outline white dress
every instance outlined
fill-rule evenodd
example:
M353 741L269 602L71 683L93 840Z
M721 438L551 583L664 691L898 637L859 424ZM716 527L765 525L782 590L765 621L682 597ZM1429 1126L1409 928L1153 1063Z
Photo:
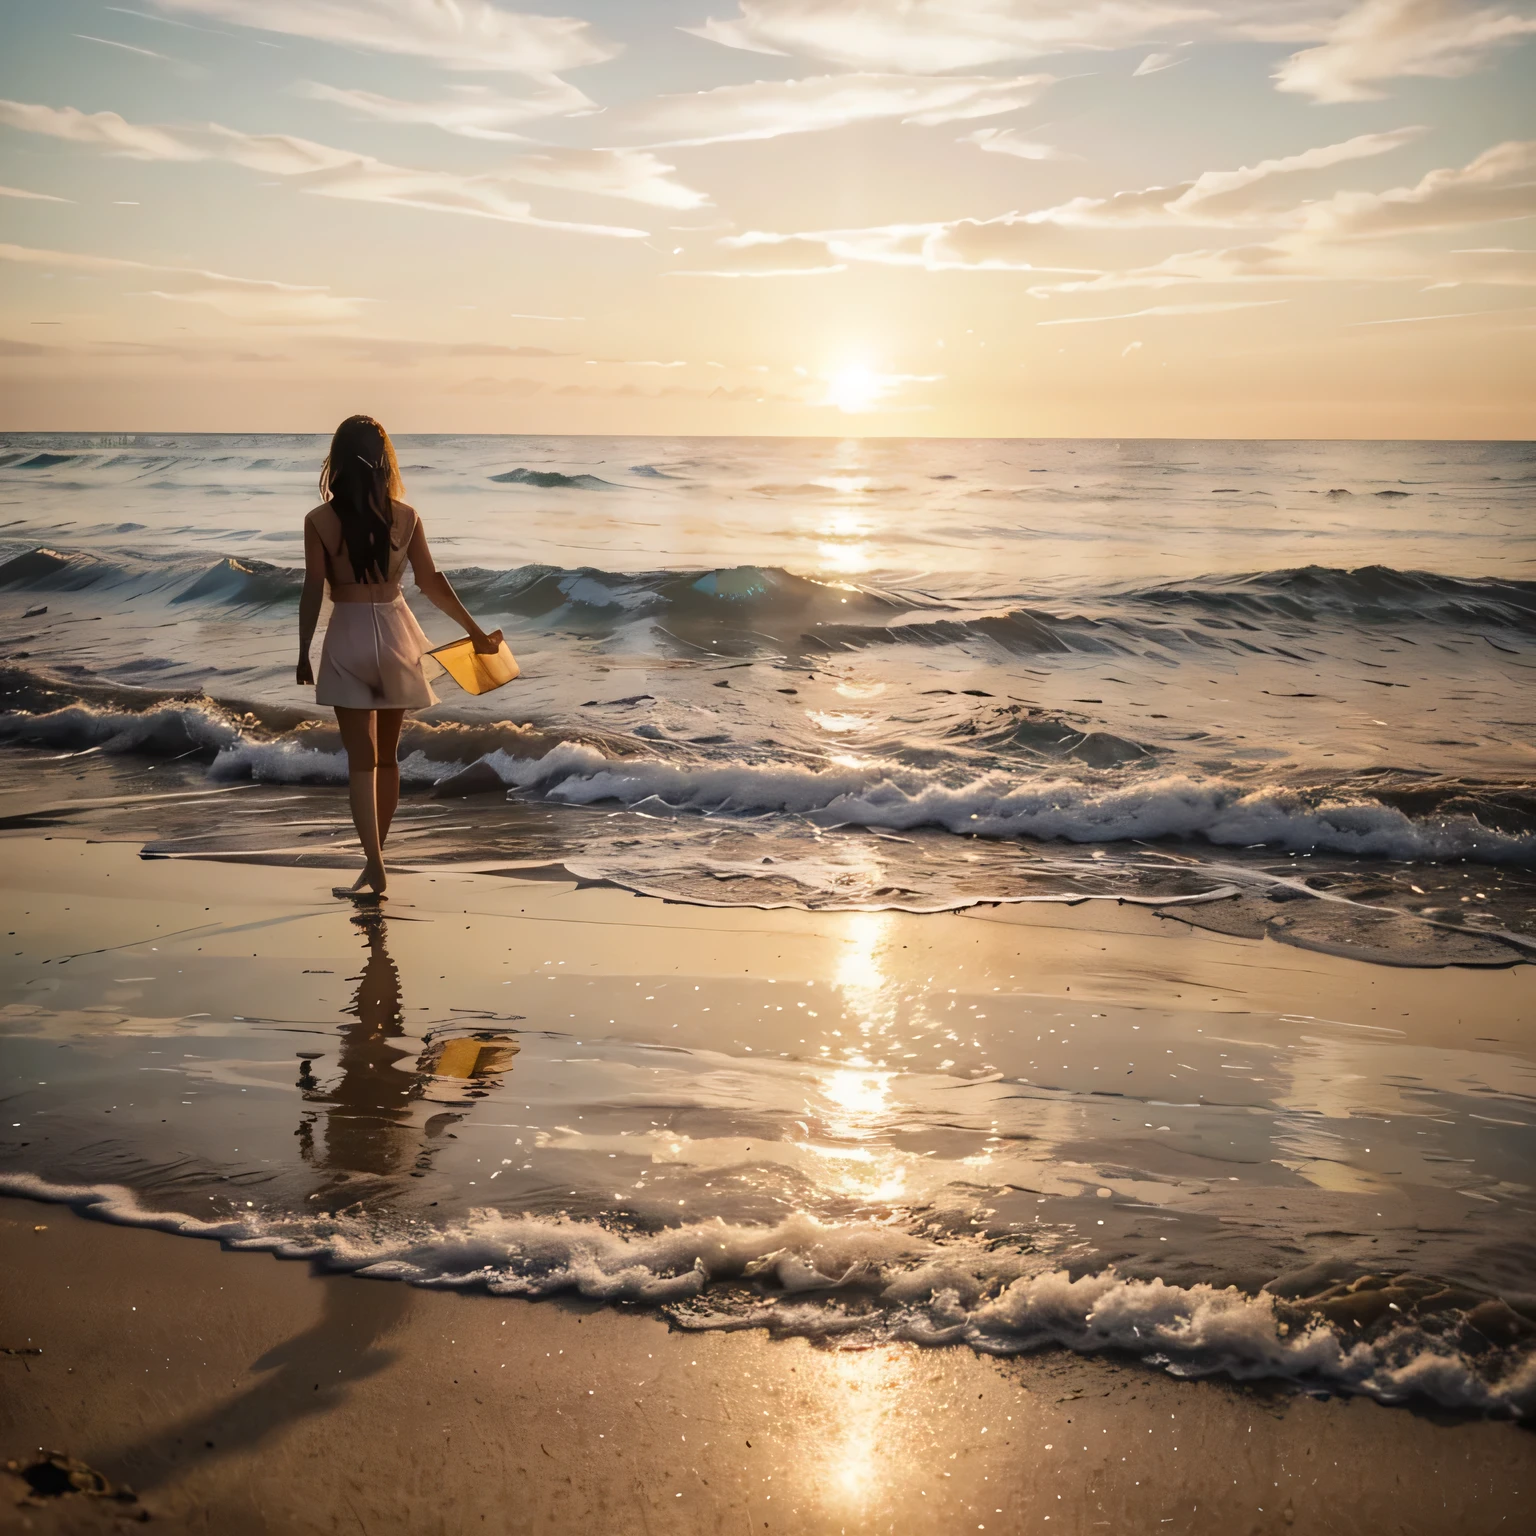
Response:
M360 709L421 709L439 702L426 677L422 661L430 643L400 591L399 578L416 524L413 512L397 542L392 532L388 581L363 583L347 580L352 574L338 515L327 505L311 514L325 550L333 604L323 642L316 686L317 704ZM336 600L339 588L348 600Z

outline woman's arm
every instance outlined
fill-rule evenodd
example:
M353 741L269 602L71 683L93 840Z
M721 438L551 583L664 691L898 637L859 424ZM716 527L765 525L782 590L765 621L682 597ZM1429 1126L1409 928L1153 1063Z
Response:
M471 637L476 653L493 655L500 646L503 636L500 629L487 633L482 629L463 606L445 575L437 570L421 520L418 515L407 553L420 592L439 609L460 625Z
M296 669L296 684L312 686L314 679L310 658L310 650L322 605L325 583L325 550L317 530L312 522L306 518L304 529L305 572L299 607L299 657Z

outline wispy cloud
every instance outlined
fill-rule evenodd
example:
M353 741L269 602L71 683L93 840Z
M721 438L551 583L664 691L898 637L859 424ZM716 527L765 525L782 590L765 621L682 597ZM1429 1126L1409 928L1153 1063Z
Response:
M530 96L509 98L485 86L458 85L446 99L434 101L406 101L362 90L342 88L319 82L301 82L295 89L302 95L340 105L359 117L397 124L431 126L459 137L511 142L522 136L508 130L516 124L595 110L595 103L580 90L566 82L554 80Z
M815 244L820 246L826 258L840 261L902 266L926 264L925 247L935 231L944 226L934 224L880 226L784 235L763 231L749 231L721 238L717 244L740 260L757 258L768 264L775 253L797 265Z
M834 256L826 239L810 235L791 236L743 237L726 247L718 265L700 269L679 270L675 275L732 278L825 275L847 271L848 262Z
M1197 285L1230 286L1284 283L1313 283L1342 280L1364 281L1430 282L1433 275L1428 260L1395 252L1365 248L1323 250L1315 242L1293 234L1270 241L1232 247L1179 252L1150 265L1033 285L1029 292L1038 297Z
M673 178L674 168L648 150L552 148L516 157L502 165L501 174L516 182L629 200L652 206L692 211L709 204L707 195Z
M1386 153L1416 139L1424 130L1413 127L1358 137L1228 171L1210 171L1183 183L1115 194L1106 198L1082 198L1031 212L855 230L776 233L752 230L717 242L730 258L695 275L728 276L817 275L845 270L850 262L913 266L931 270L1009 270L1044 274L1053 272L1110 286L1121 275L1084 272L1080 262L1071 262L1064 241L1070 231L1126 227L1233 226L1298 227L1330 217L1343 220L1345 203L1328 202L1298 205L1292 199L1273 202L1268 185L1292 176ZM1275 257L1276 268L1294 269L1294 252ZM1160 282L1198 280L1159 271ZM1367 194L1339 194L1340 199L1364 199ZM1409 193L1369 195L1389 200ZM1366 219L1364 203L1353 217Z
M1447 257L1447 270L1443 279L1434 286L1442 288L1481 283L1505 286L1536 286L1536 250L1500 247L1453 250Z
M1377 99L1385 95L1382 82L1404 77L1457 77L1481 67L1495 49L1536 33L1536 18L1502 4L1479 6L1463 0L1360 0L1332 25L1321 45L1298 52L1282 64L1275 77L1279 90L1309 95L1318 102L1335 103Z
M165 301L207 307L232 320L248 323L287 326L329 324L354 318L365 300L335 297L328 289L229 278L210 272L210 281L201 286L146 290L148 295Z
M1274 241L1230 248L1182 252L1149 266L1032 286L1029 293L1037 297L1196 285L1224 286L1285 283L1364 282L1417 286L1426 291L1472 285L1503 287L1536 287L1536 252L1520 251L1454 252L1425 255L1385 242L1331 242L1293 233Z
M992 219L963 218L934 225L922 241L922 264L932 270L1004 270L1041 272L1061 269L1063 244L1062 231L1050 222L1012 213Z
M107 4L104 9L111 12L177 28L225 37L237 37L241 35L222 28L209 28L132 8ZM282 45L258 39L251 39L258 46L275 50L281 49Z
M161 10L177 15L193 15L258 30L339 45L419 58L443 67L482 72L511 72L539 78L612 58L619 46L602 38L588 20L512 12L483 0L151 0Z
M1170 34L1205 42L1240 39L1313 44L1288 59L1276 74L1277 87L1329 102L1374 99L1385 81L1411 76L1456 77L1482 66L1493 51L1530 33L1536 24L1519 0L1480 5L1476 0L1223 0L1222 5L1174 0L738 0L739 13L682 29L725 47L824 59L846 67L937 74L1065 53L1151 45L1155 48L1134 72L1141 77L1174 67L1183 57L1166 46Z
M627 126L642 133L665 136L661 148L766 139L884 120L930 125L1006 113L1031 104L1055 78L1046 74L1004 78L983 76L932 78L868 73L730 85L686 95L661 97L628 115Z
M686 276L804 276L837 273L858 262L934 270L1007 270L1061 279L1030 288L1037 296L1179 285L1331 280L1524 283L1536 256L1506 250L1427 255L1394 244L1391 237L1536 216L1536 141L1506 143L1484 152L1464 167L1432 171L1414 185L1376 193L1340 192L1327 199L1268 208L1253 203L1253 190L1274 178L1380 154L1411 140L1421 130L1408 128L1317 148L1232 171L1210 172L1180 185L1073 202L1035 212L858 229L791 232L749 231L719 239L720 261ZM1070 236L1104 227L1269 226L1282 231L1273 239L1220 249L1179 252L1151 265L1116 271L1086 269L1071 260Z
M480 375L475 377L461 380L447 387L446 392L450 394L515 398L525 398L545 391L546 386L543 381L525 377L499 377L487 375Z
M329 288L239 277L202 269L139 262L121 258L0 244L0 260L52 270L69 270L97 274L128 274L163 285L143 291L154 298L209 307L231 319L252 323L291 325L329 324L353 319L362 313L369 300L334 295Z
M64 203L72 201L58 196L7 186L0 186L0 197L11 197L19 199L34 200Z
M1528 313L1531 306L1522 306L1515 308L1507 308L1403 316L1353 322L1353 328L1424 323L1473 318L1500 317Z
M1208 217L1220 217L1223 212L1246 212L1248 207L1236 201L1236 196L1265 183L1301 173L1317 171L1390 153L1421 138L1426 130L1421 126L1406 126L1398 129L1362 134L1340 142L1313 147L1291 155L1270 158L1230 171L1206 172L1196 179L1182 201L1182 211L1198 210Z
M1106 198L1081 198L1028 215L1029 222L1084 226L1231 225L1255 222L1272 224L1294 220L1294 202L1275 203L1268 199L1268 185L1281 179L1391 152L1422 136L1424 129L1416 126L1365 135L1228 171L1211 171L1177 185L1122 192Z
M29 347L24 343L0 341L0 355L61 357L140 361L148 359L172 360L204 367L221 363L250 364L280 364L294 361L293 352L273 350L269 345L258 351L247 345L235 345L189 336L183 340L151 342L98 338ZM284 340L298 339L296 332ZM332 338L324 337L328 345Z
M351 336L327 344L331 349L345 356L387 367L412 367L424 362L463 359L558 359L571 354L531 345L508 345L486 342L442 341L365 336Z
M160 52L129 44L88 34L73 33L76 39L116 49L163 62L184 65L186 61L175 59Z
M198 78L204 74L204 69L188 60L143 47L96 35L74 33L76 39L152 60L170 67L171 71L184 78Z
M714 386L667 385L659 389L649 390L631 382L615 385L570 383L553 388L548 392L556 396L640 400L664 400L673 399L728 404L805 403L802 396L773 390L764 385Z
M698 206L685 199L703 197L675 183L662 185L666 168L639 152L585 152L609 156L614 165L573 161L567 181L555 182L551 168L539 161L524 166L521 174L465 175L449 171L406 169L367 156L285 134L251 134L212 123L193 129L130 124L113 112L92 113L0 100L0 124L101 148L135 159L190 162L220 160L272 177L293 178L302 191L319 196L464 215L529 226L616 238L644 238L646 231L632 228L555 220L535 216L528 204L508 196L509 181L527 180L591 191L606 178L608 195L641 196L642 202L671 198L663 206Z
M102 148L130 158L157 161L194 161L207 158L206 154L185 143L173 133L157 128L129 123L116 112L84 113L72 107L57 109L44 105L0 100L0 123L20 130Z
M980 128L960 137L956 142L972 145L986 152L1003 154L1034 161L1042 161L1066 158L1061 151L1048 144L1019 137L1017 129L988 126Z
M1069 317L1044 320L1035 323L1040 326L1054 326L1088 324L1157 318L1175 318L1220 313L1278 305L1290 301L1283 299L1244 301L1217 301L1153 306L1128 313Z
M731 49L778 57L786 57L786 50L772 46L754 35L750 27L739 22L709 17L696 26L681 26L678 30Z
M1147 55L1133 72L1133 78L1141 78L1165 71L1186 61L1187 55L1181 55L1169 52L1154 52Z
M852 262L930 270L1004 270L1083 275L1083 267L1056 265L1047 248L1061 246L1061 233L1050 227L1030 224L1011 214L997 221L961 220L784 234L766 231L749 231L717 241L723 257L717 266L676 275L725 277L822 275L844 271ZM1031 243L1027 256L1021 250L1020 233Z
M739 15L681 29L727 47L768 53L805 54L851 67L937 73L1084 48L1120 47L1154 38L1179 25L1210 20L1209 8L1170 0L739 0Z
M1308 205L1302 212L1303 227L1312 232L1340 238L1380 238L1404 234L1519 219L1536 215L1536 140L1510 141L1491 147L1463 167L1436 169L1426 174L1416 185L1378 193L1340 192L1328 200Z
M1287 229L1273 240L1221 249L1178 253L1152 265L1034 288L1035 293L1069 293L1210 283L1346 280L1453 284L1461 282L1525 283L1536 256L1507 251L1422 253L1399 243L1396 237L1536 217L1536 141L1513 141L1490 148L1462 167L1432 170L1414 185L1374 193L1347 191L1292 209L1282 221ZM1031 252L1038 216L1009 218L975 226L956 225L946 238L968 256ZM1220 196L1223 177L1249 173L1218 173L1209 184ZM1241 180L1226 190L1242 190Z

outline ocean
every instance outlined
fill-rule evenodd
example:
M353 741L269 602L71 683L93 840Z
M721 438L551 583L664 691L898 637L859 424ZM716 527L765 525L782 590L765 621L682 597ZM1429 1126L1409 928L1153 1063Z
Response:
M1020 904L1135 903L1194 927L1378 966L1508 968L1536 952L1536 444L1482 443L660 439L407 436L396 440L407 493L466 606L506 632L523 677L478 700L439 680L442 703L407 724L395 863L413 869L554 877L685 904L850 914L849 923ZM1163 1365L1508 1412L1536 1405L1532 1059L1467 1040L1421 1047L1381 1024L1258 1010L1216 1043L1179 1013L1042 1002L1026 985L959 1008L866 958L827 991L813 1034L750 1055L697 1027L666 1063L666 1116L635 1082L656 1069L652 1040L584 1018L580 1041L545 1017L491 1030L517 1063L482 1069L473 1114L518 1099L494 1200L445 1153L378 1211L316 1213L303 1159L271 1143L262 1170L215 1149L211 1120L171 1157L160 1135L69 1129L80 1076L30 1070L108 996L82 971L41 1009L10 999L0 1049L15 1082L0 1159L5 1184L150 1222L413 1280L536 1295L563 1289L669 1308L681 1326L764 1325L825 1338L862 1330L1002 1351L1047 1343L1134 1351ZM354 865L336 732L293 679L302 516L315 501L321 436L0 434L0 779L11 831L134 841L146 855L338 868ZM1124 1147L1127 1086L1110 1097L1089 1076L1134 1028L1178 1059L1179 1091L1135 1098L1140 1121L1184 1149L1149 1172ZM1202 1199L1205 1223L1170 1255L1074 1249L1088 1212L1118 1193L1140 1207ZM1341 1238L1337 1208L1384 1192L1427 1191L1475 1214L1419 1223L1386 1261ZM1295 1199L1237 1266L1218 1256L1250 1216L1219 1200L1197 1145ZM444 1041L399 1020L387 1064L417 1071L426 1124ZM228 1054L256 1048L234 1015L177 1028ZM671 1170L664 1201L637 1163L617 1186L612 1161L689 1124L645 1163ZM822 1176L826 1146L866 1153L880 1177ZM359 938L376 980L399 975L377 923ZM1037 1043L1079 1028L1072 1061L1046 1069ZM768 981L742 982L731 1006L761 1013ZM420 599L414 609L435 642L456 631ZM120 1040L98 1073L143 1068ZM47 1152L14 1129L51 1114ZM250 1207L227 1200L230 1179L260 1190ZM1319 1093L1340 1072L1357 1090Z

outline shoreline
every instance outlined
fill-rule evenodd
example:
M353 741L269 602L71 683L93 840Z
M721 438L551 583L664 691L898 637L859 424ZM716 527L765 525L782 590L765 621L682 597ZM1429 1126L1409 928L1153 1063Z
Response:
M30 1499L16 1476L1 1477L0 1530L105 1532L146 1510L157 1528L259 1533L361 1530L431 1532L504 1527L514 1497L518 1530L875 1532L1041 1531L1317 1532L1472 1536L1515 1528L1536 1480L1536 1438L1505 1422L1446 1423L1357 1400L1327 1400L1169 1377L1132 1362L1047 1353L1001 1361L951 1349L896 1345L850 1350L748 1334L682 1333L653 1318L582 1304L453 1295L328 1275L147 1232L101 1226L27 1201L0 1200L0 1289L8 1347L41 1352L6 1356L0 1440L7 1455L25 1457L35 1444L74 1455L138 1500Z

